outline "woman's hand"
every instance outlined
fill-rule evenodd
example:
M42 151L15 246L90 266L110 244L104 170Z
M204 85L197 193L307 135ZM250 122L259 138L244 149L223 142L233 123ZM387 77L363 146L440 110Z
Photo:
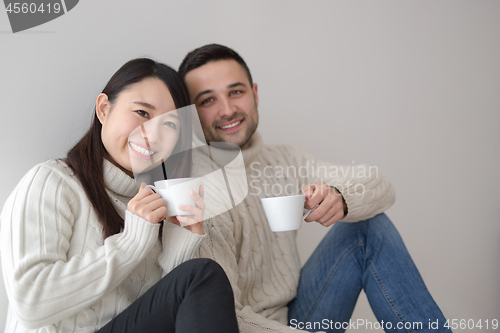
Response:
M179 208L180 210L190 212L192 216L178 216L175 218L168 218L167 220L172 223L181 225L194 233L202 235L204 234L203 223L204 214L205 210L205 205L203 200L204 194L204 188L201 183L199 190L199 194L194 191L190 191L190 195L195 201L196 207L188 205L180 205Z
M158 223L165 219L167 214L167 210L164 199L161 198L159 194L155 193L149 188L144 188L146 185L146 183L142 182L139 192L130 200L127 206L127 210L136 215L152 223Z

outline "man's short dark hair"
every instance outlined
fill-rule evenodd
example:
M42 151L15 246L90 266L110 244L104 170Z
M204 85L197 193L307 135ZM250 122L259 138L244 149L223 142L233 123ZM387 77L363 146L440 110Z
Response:
M242 66L246 72L251 86L253 83L252 78L248 67L242 57L235 51L225 46L218 44L209 44L198 48L188 53L180 65L178 72L183 79L185 79L186 74L190 71L200 67L210 62L222 60L234 60Z

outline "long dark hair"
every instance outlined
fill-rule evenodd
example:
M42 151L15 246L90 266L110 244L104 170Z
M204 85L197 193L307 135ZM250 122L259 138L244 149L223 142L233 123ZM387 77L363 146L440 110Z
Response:
M99 220L103 227L104 239L123 230L124 222L115 209L105 187L103 171L103 159L109 156L102 142L101 135L102 126L94 109L94 118L89 130L75 146L69 150L64 161L73 171L81 183L87 196L97 213ZM151 77L160 79L166 84L175 104L176 108L181 108L190 104L186 87L177 72L167 65L145 58L139 58L130 61L123 65L109 80L102 92L108 96L108 100L112 104L121 92L130 85ZM177 158L177 163L173 166L169 175L176 177L185 177L190 175L191 169L191 156L189 148L191 148L191 121L189 112L179 112L181 128L179 139L172 153L183 151L182 158Z

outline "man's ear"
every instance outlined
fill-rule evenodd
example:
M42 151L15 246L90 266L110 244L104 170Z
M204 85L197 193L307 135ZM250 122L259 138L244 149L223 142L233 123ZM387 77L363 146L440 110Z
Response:
M110 110L110 105L107 94L102 93L97 97L96 102L96 114L102 126Z
M258 106L258 90L257 83L253 83L252 90L253 91L256 104L257 108Z

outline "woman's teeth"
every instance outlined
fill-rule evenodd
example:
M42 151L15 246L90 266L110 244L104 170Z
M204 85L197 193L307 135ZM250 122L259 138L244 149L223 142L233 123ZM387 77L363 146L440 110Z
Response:
M223 129L227 129L232 128L240 124L241 122L242 121L238 121L221 127Z
M147 156L151 156L156 153L156 152L149 150L143 148L131 142L129 142L129 146L135 151L143 155Z

